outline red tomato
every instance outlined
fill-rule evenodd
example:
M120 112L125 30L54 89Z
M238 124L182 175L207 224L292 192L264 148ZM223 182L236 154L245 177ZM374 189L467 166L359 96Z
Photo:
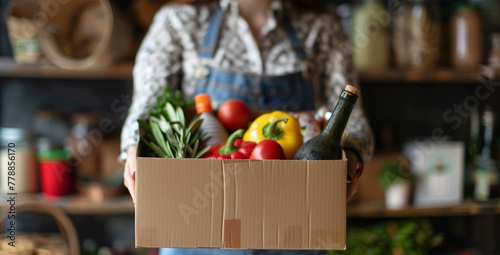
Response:
M242 100L232 99L227 101L222 104L218 111L218 119L224 126L228 131L232 132L238 129L245 129L248 127L251 117L251 113L249 108Z
M266 140L262 140L259 144L258 143L252 152L250 156L250 159L257 159L261 160L266 159L273 159L277 160L286 159L286 157L283 149L279 143L273 140L269 139L264 139Z

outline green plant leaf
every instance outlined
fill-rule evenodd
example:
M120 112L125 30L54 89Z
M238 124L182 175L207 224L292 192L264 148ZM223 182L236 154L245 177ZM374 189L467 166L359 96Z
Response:
M438 246L442 243L444 239L444 235L441 233L439 234L438 234L432 238L429 242L429 248L434 248Z
M177 115L177 114L172 104L168 103L165 106L165 110L167 114L167 117L168 121L173 122L177 122L179 121Z
M184 129L180 129L179 142L180 145L179 150L181 153L181 157L184 158L187 156L185 154L186 150L186 145L185 141L186 135L186 131Z
M402 163L397 161L388 161L383 164L381 168L382 168L382 170L378 178L378 182L383 188L387 188L392 185L399 181L408 180L412 180L412 176L409 173L405 172L407 170L402 168Z
M137 121L139 126L143 129L148 133L151 133L151 128L149 123L141 119L138 119Z
M200 145L203 144L201 139L198 137L200 137L200 133L202 132L197 131L197 133L196 131L190 140L189 143L190 146L193 146L196 141L199 141Z
M191 133L189 132L187 132L187 135L185 137L183 142L185 146L184 149L184 154L187 155L187 151L189 146L188 143L189 140L191 136Z
M165 115L160 115L159 118L158 123L160 128L163 133L166 133L167 129L168 122L167 121L165 117L163 116Z
M199 130L199 129L203 122L203 119L198 118L194 118L189 124L187 128L185 129L189 132L194 133L201 130Z
M171 148L171 144L167 141L166 142L166 155L170 158L175 158L174 154Z
M167 139L171 144L172 146L177 147L178 145L174 131L171 125L171 123L167 122L165 136L166 134Z
M156 144L147 142L148 141L143 140L144 143L156 153L156 156L161 157L162 157L166 158L167 156L160 147L159 148Z
M156 144L165 152L167 151L167 148L165 138L164 138L159 126L159 124L153 121L151 124L152 132L155 139Z
M176 112L177 118L182 128L184 128L186 125L185 120L185 116L183 111L181 107L179 105L176 109Z
M192 158L196 158L196 156L198 149L199 144L199 140L195 140L194 145L192 150L191 155Z
M348 229L346 243L347 249L345 254L374 254L381 255L398 253L399 254L427 254L430 249L439 245L442 241L443 235L435 233L429 220L413 219L409 220L404 220L381 222L373 225L369 225L361 227L352 227Z
M206 146L208 147L205 147L198 152L195 156L194 158L199 158L205 154L210 148L210 146Z
M178 121L174 122L171 122L172 127L175 132L175 133L180 135L181 134L181 130L183 130L183 129L180 124L180 122L176 122Z

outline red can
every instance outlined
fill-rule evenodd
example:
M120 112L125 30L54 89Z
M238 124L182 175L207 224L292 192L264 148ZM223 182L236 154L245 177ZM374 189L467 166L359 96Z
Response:
M73 186L72 174L72 169L68 163L69 155L66 151L62 150L54 150L41 152L39 154L41 186L42 193L49 196L64 196L70 194L72 190Z

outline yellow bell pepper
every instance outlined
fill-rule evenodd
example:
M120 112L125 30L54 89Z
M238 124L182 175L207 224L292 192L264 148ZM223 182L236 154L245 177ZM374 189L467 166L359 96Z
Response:
M301 133L301 128L298 120L293 116L281 111L274 111L274 112L261 115L256 119L252 123L244 134L243 139L245 141L251 141L257 143L266 139L271 139L276 141L280 144L284 151L287 159L291 159L303 143L303 137Z

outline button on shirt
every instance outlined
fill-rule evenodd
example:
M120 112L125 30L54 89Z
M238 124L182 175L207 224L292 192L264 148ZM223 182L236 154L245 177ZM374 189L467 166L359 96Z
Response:
M254 38L248 24L237 12L230 0L220 0L220 8L228 8L221 31L217 51L209 64L221 69L258 75L282 75L303 70L306 65L314 85L315 103L316 107L325 106L332 111L346 84L357 86L357 80L352 65L348 43L340 23L332 15L309 12L298 12L280 0L273 0L268 11L267 24L262 28L259 39ZM211 15L216 8L216 4L194 5L182 5L165 6L157 12L137 54L133 72L134 82L133 100L123 127L121 140L122 160L126 160L126 149L133 144L137 144L139 140L137 118L145 119L149 109L153 107L167 84L171 90L181 89L185 98L193 98L196 82L196 71L201 63L198 53L207 29ZM348 135L343 146L357 150L366 162L373 154L373 137L362 108L361 100L358 100L346 128ZM296 58L280 21L285 10L308 57L307 63Z

